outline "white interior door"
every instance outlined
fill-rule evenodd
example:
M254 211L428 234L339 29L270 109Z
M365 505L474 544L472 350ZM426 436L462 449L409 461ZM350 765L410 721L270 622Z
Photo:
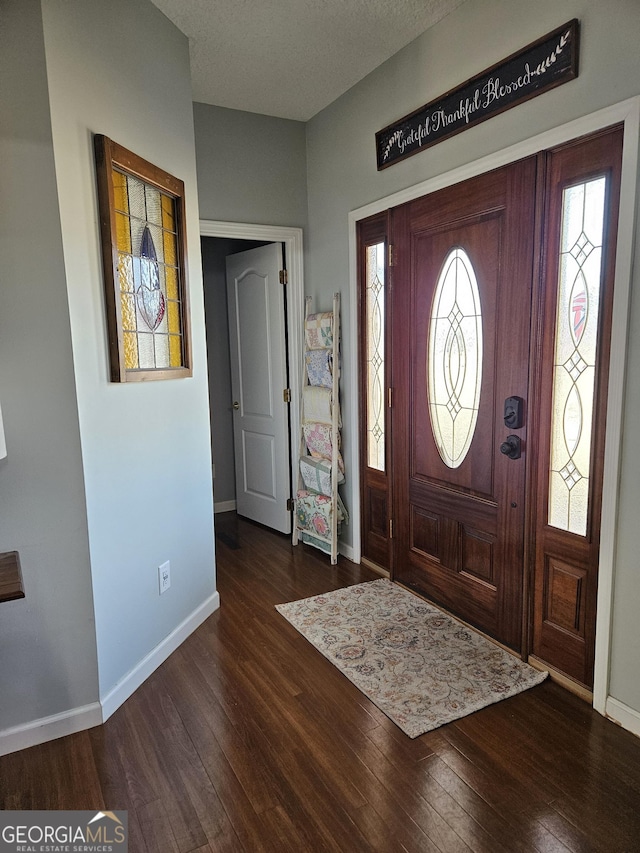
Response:
M286 502L290 496L288 404L284 400L283 391L287 386L284 293L278 277L282 264L282 245L276 243L232 255L227 258L227 287L230 339L231 378L233 401L237 513L284 533L291 533L291 515Z

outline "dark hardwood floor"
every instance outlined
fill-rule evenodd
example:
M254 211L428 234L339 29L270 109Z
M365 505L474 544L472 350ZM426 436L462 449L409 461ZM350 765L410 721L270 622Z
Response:
M289 539L227 514L216 517L218 585L222 605L102 727L0 758L0 805L6 809L128 809L131 853L209 853L213 851L382 851L515 853L519 851L605 851L609 853L640 851L640 740L599 716L587 704L549 682L411 741L276 612L274 605L376 577L368 570L342 559L332 568L327 557L305 546L292 547Z

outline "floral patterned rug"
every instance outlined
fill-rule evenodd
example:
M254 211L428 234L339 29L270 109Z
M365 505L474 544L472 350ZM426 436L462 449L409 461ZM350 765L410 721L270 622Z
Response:
M352 586L302 600L275 606L284 617L411 738L539 684L547 677L547 672L539 672L413 594L385 579Z

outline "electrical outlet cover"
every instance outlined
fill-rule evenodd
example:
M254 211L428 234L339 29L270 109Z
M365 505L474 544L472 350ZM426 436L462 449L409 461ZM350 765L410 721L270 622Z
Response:
M171 583L170 576L170 562L167 561L158 567L159 585L159 593L163 594L166 590L170 588Z

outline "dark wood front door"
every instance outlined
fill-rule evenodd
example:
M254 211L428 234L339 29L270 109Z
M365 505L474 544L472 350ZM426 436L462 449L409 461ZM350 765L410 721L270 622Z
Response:
M363 477L364 554L389 570L393 579L409 586L496 639L589 690L593 679L609 356L623 133L619 125L538 153L532 157L457 184L370 218L359 226L360 254L375 246L384 248L385 332L378 391L363 370L361 381L361 411L374 411L374 402L388 401L389 410L378 416L383 432L384 464ZM379 329L361 304L361 329ZM366 352L367 333L361 332L361 353ZM360 259L361 281L366 281L364 256Z
M396 257L393 273L393 486L395 498L395 579L417 590L510 647L521 649L523 617L526 427L535 224L536 158L530 158L429 195L392 211L392 231ZM510 427L505 425L505 399L517 397L523 402Z

